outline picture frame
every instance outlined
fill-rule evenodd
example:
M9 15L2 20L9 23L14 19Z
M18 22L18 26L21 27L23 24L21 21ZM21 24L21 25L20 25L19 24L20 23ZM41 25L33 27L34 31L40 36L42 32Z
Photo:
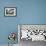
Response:
M18 24L18 41L20 43L22 40L25 40L24 37L21 39L22 36L22 33L21 34L22 30L27 31L28 30L28 35L27 35L28 36L26 40L31 40L31 41L46 41L46 24ZM33 32L32 35L31 32ZM36 31L35 33L34 31ZM25 36L25 35L23 35L23 36ZM30 38L31 36L32 38ZM38 35L40 35L38 36ZM24 33L23 34L24 34ZM30 35L29 35L30 34ZM35 36L34 35L35 35ZM30 36L30 37L29 37ZM33 37L32 36L33 36ZM37 36L37 37L36 36ZM34 38L34 39L33 39Z
M4 10L4 16L9 17L15 17L17 14L17 8L15 7L5 7Z

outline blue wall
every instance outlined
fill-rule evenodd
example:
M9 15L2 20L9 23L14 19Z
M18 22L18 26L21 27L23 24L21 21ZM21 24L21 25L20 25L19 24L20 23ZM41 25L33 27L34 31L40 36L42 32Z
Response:
M17 24L46 24L46 0L0 0L0 44L3 43L8 43L8 41L7 37L10 31L11 32L16 32L17 33L18 32L17 28ZM4 17L4 7L10 7L9 6L18 8L17 9L17 16L15 17ZM16 41L17 43L17 40Z

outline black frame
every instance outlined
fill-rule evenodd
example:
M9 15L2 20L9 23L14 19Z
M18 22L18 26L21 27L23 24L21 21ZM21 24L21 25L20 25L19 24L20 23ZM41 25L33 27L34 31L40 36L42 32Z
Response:
M4 7L4 16L7 17L16 17L17 15L17 8L15 7ZM16 10L16 15L14 16L6 16L5 13L5 8L15 8Z

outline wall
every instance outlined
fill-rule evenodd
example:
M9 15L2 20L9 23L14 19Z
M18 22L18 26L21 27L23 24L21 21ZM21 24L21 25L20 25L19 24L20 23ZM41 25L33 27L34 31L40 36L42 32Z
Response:
M7 35L8 37L9 32L16 32L17 33L18 32L17 28L17 24L46 24L46 0L0 0L0 44L7 44L8 42ZM9 7L10 6L17 7L17 16L15 17L4 17L4 7ZM16 41L17 43L17 40Z

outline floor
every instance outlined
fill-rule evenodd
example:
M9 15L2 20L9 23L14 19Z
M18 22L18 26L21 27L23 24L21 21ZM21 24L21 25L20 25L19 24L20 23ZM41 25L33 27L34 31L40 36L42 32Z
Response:
M0 46L8 46L8 44L0 44ZM14 44L16 45L9 45L12 46L18 46L18 44Z
M46 46L46 42L44 41L36 41L32 42L31 40L26 41L22 40L21 39L20 46Z
M19 44L20 45L16 44L13 46L46 46L46 42L40 41L36 41L32 42L31 40L25 41L26 40L21 40ZM6 44L0 44L0 46L9 46ZM10 44L10 46L11 46L11 45Z

